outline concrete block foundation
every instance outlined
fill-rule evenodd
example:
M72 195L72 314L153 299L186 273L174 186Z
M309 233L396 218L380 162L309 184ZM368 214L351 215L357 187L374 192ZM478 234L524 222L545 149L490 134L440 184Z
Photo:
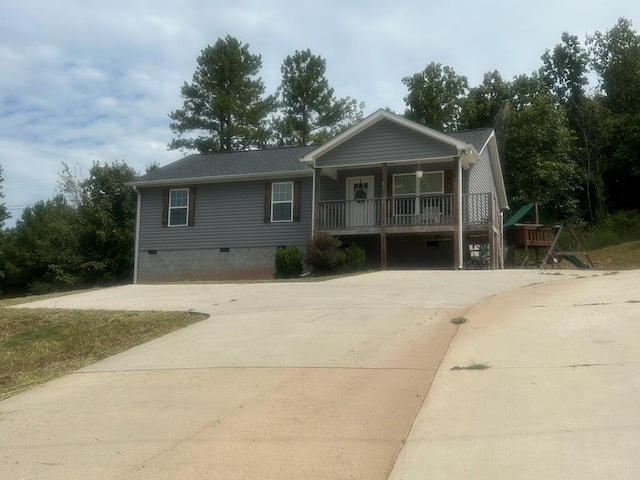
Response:
M274 258L276 247L253 247L251 248L224 248L180 250L144 250L139 253L138 264L138 283L148 283L194 281L221 280L260 279L272 278L275 271Z

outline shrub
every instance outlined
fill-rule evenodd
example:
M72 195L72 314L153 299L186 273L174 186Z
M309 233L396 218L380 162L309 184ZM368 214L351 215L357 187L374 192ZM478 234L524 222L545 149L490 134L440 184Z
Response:
M341 244L340 240L330 235L323 233L319 233L309 240L305 257L305 263L316 272L327 273L332 271L338 266L339 256L339 248Z
M365 261L366 257L366 252L364 248L356 244L351 244L351 245L339 252L339 265L346 270L351 271L355 271L363 265Z
M275 256L275 262L276 276L284 278L291 278L300 276L303 270L303 266L301 249L296 245L290 245L285 248L277 248Z
M583 243L584 247L588 250L597 249L630 241L640 238L640 211L635 211L621 211L608 215L604 215L591 225L578 225L576 229Z

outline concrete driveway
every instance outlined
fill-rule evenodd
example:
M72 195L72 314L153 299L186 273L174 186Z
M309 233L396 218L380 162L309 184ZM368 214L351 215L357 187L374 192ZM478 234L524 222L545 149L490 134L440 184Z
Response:
M345 479L423 478L428 470L430 478L516 478L462 474L444 466L468 455L460 445L442 440L461 433L478 412L462 402L481 403L481 412L490 411L491 395L486 393L488 377L504 371L497 352L513 365L512 355L525 353L504 347L515 337L532 334L526 327L513 327L498 294L543 281L571 285L598 279L579 279L574 271L559 277L535 271L455 272L382 272L321 282L290 283L130 286L95 291L28 304L32 308L99 308L145 310L193 310L211 314L209 319L113 357L0 403L0 478L201 479ZM484 372L448 370L452 364L465 361L489 361L493 368ZM469 325L455 327L448 320L460 314L473 319ZM522 289L523 295L541 301L539 293ZM533 317L548 309L533 306ZM623 275L598 278L632 280ZM492 456L475 444L478 455ZM548 348L544 357L554 365ZM529 330L535 330L536 322L528 322ZM457 422L458 411L466 412ZM448 401L455 406L447 412Z

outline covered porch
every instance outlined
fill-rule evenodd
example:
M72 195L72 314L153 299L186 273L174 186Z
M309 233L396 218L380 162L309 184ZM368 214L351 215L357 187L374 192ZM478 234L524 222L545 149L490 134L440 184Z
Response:
M399 255L387 249L404 249L409 238L415 240L409 249L415 252L421 250L415 245L448 245L438 251L448 268L463 269L475 244L483 241L485 247L477 249L489 260L489 268L501 268L501 210L506 204L505 196L498 197L502 189L497 189L493 169L491 154L486 146L491 132L469 133L464 139L438 132L385 111L380 110L319 148L310 152L302 159L313 172L313 232L321 232L340 237L343 242L356 242L358 237L378 237L380 268L387 269L389 259Z

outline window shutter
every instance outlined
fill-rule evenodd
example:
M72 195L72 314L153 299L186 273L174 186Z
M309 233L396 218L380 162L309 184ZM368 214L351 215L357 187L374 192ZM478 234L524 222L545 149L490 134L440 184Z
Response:
M295 181L293 188L293 222L300 222L301 214L301 181Z
M189 211L188 226L191 226L195 225L195 216L196 194L196 188L189 188Z
M266 183L264 193L264 223L271 223L271 203L272 183Z
M161 223L162 227L167 227L168 225L169 200L170 189L164 189L162 192L162 216Z

